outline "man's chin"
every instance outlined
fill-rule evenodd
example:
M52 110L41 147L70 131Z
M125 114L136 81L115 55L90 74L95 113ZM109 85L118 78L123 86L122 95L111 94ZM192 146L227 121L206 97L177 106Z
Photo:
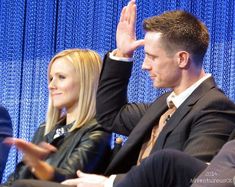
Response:
M156 83L157 82L153 82L153 87L156 88L169 88L167 87L162 84L158 82Z

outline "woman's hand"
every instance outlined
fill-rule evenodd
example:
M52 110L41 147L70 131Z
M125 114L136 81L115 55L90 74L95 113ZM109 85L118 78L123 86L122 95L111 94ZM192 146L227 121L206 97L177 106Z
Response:
M44 161L42 160L44 159L51 153L56 151L57 149L53 146L47 143L43 142L38 145L26 141L22 139L14 138L6 138L3 142L9 145L15 145L18 149L24 153L23 162L29 167L31 171L34 175L40 179L45 180L49 180L53 178L54 174L54 168Z
M56 152L57 149L53 146L45 142L42 142L38 145L36 145L30 142L28 142L22 139L14 138L6 138L3 142L9 145L15 145L17 148L18 149L24 153L24 155L26 155L39 159L43 159L49 154L52 152Z

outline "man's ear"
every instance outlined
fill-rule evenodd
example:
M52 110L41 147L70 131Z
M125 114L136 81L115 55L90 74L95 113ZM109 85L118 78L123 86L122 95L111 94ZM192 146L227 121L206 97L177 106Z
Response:
M187 69L190 65L190 54L188 52L184 51L180 51L176 53L177 57L177 61L179 66L179 68Z

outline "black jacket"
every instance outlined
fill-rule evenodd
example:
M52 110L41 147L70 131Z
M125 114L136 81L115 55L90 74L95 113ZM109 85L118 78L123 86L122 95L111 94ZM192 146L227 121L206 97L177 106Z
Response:
M106 167L108 163L110 155L110 141L111 135L105 131L101 126L96 123L94 120L93 122L85 125L81 128L67 133L63 135L58 138L53 138L55 133L56 129L52 130L50 133L44 136L45 123L38 128L32 141L33 143L37 144L43 141L48 142L56 147L57 147L57 152L51 154L44 160L48 163L54 167L56 172L55 173L53 181L61 182L62 181L69 178L76 178L76 172L78 169L87 172L102 174ZM2 186L10 186L15 180L20 179L34 179L36 178L22 161L17 166L15 172L11 174L7 182ZM56 125L62 126L66 123L64 119L61 123Z

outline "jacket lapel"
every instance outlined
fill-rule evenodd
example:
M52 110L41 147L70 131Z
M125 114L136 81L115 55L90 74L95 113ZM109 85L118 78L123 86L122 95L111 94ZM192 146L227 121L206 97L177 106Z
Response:
M166 141L167 136L175 129L186 115L190 112L192 107L196 104L198 100L202 97L211 89L215 88L217 86L216 85L213 78L211 77L210 77L201 84L181 105L172 116L167 123L160 134L154 147L152 151L152 152L164 148L164 145Z
M114 157L106 171L112 170L113 168L111 167L116 167L121 160L122 162L122 159L127 159L129 154L133 154L133 150L136 150L136 146L141 146L146 135L150 132L152 128L158 121L163 112L167 110L166 98L170 94L168 93L162 96L154 102L146 112L146 113L141 119L128 137L128 139L120 150L115 157Z

